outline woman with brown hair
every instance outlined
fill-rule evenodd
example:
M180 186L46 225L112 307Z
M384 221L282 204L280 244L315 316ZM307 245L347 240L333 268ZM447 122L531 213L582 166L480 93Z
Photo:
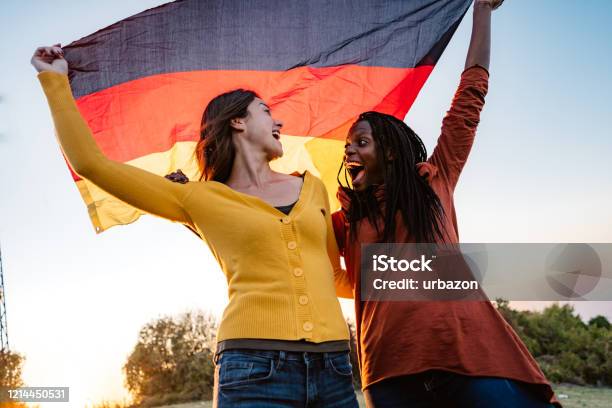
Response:
M268 163L283 153L279 139L282 122L272 117L269 107L253 92L240 89L220 95L209 103L202 117L201 137L196 152L202 174L199 182L177 183L135 167L108 159L99 149L86 122L79 113L68 82L68 65L59 46L37 48L31 60L48 100L61 147L73 170L110 194L143 211L186 225L205 240L227 277L229 298L218 332L214 395L216 406L273 407L356 407L349 356L349 335L334 288L335 276L341 272L325 188L319 180L307 172L301 175L286 175L272 171Z

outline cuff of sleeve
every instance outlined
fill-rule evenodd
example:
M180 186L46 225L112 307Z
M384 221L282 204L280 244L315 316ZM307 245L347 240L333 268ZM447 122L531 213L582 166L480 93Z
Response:
M479 65L474 65L467 68L463 71L461 75L462 77L467 76L471 77L472 78L481 78L488 79L489 77L489 71L485 68Z
M43 86L54 83L58 82L68 82L68 77L67 75L52 71L40 71L37 76L39 80Z
M67 75L51 71L43 71L38 74L38 79L43 89L44 93L47 98L52 113L58 110L64 109L68 106L70 106L70 101L73 101L73 98L69 82Z

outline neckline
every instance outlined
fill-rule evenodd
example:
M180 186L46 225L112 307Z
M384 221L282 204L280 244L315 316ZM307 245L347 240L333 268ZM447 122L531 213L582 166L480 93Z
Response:
M282 211L283 212L285 212L281 210L284 209L291 207L291 208L296 205L297 200L292 203L286 205L274 206L274 208L276 208Z
M283 218L286 217L292 217L296 216L303 206L303 202L307 199L306 194L310 190L311 180L311 176L310 171L306 170L299 176L304 179L297 200L288 215L284 213L268 202L259 197L238 191L221 182L213 181L208 181L222 186L244 201L244 202L253 207L256 206Z

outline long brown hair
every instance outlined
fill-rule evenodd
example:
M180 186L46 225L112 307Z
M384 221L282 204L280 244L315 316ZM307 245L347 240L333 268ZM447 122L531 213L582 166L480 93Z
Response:
M200 172L200 180L211 180L225 183L230 176L236 152L232 140L232 133L231 120L235 118L245 118L248 114L247 108L255 98L259 97L253 90L236 89L222 94L212 99L205 109L201 121L200 139L197 144L195 152Z

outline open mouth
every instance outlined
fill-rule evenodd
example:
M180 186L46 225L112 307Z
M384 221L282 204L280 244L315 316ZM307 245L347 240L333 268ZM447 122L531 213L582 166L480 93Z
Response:
M280 132L278 131L274 131L273 130L272 135L275 139L280 141Z
M364 165L358 162L347 162L345 165L348 171L352 181L353 185L358 184L362 182L365 176L366 170Z

